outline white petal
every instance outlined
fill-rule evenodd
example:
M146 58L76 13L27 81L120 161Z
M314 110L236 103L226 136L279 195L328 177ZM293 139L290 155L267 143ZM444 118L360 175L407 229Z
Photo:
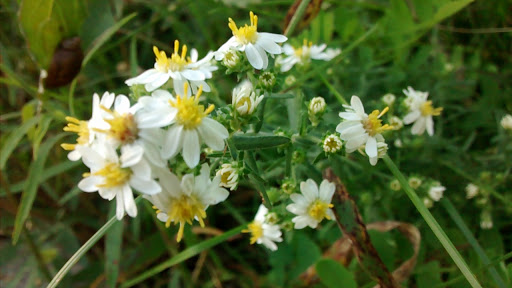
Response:
M359 97L354 95L351 98L351 105L352 107L356 112L360 114L364 114L364 107Z
M262 60L263 60L262 69L266 69L268 66L268 57L265 51L262 46L256 45L255 46L255 47L259 54Z
M78 184L78 186L82 191L87 192L94 192L98 191L98 189L97 185L99 185L103 183L103 178L98 176L90 176L82 179Z
M266 37L261 37L261 34L260 37L258 39L257 44L261 46L263 49L269 53L274 54L281 54L281 47L275 42L270 39Z
M129 86L131 86L135 84L145 84L151 82L155 79L159 77L160 73L161 75L162 73L155 69L149 69L138 76L127 80L124 82Z
M127 184L123 188L123 193L122 191L123 196L123 200L125 209L127 213L130 217L136 217L137 215L137 209L131 189Z
M167 74L160 74L156 79L151 82L150 82L145 85L145 89L149 92L150 92L157 89L163 85L168 81L170 76Z
M328 181L324 179L321 183L319 189L319 199L326 203L331 203L332 198L335 191L335 184Z
M122 192L118 194L117 193L116 200L116 217L119 221L120 220L123 218L124 214L124 208L123 197Z
M426 127L427 133L431 136L435 135L434 134L434 125L433 121L432 116L428 116L427 118L426 116Z
M199 81L200 80L205 80L205 75L201 72L197 70L192 70L188 69L188 70L181 71L182 76L189 80Z
M371 158L372 157L377 157L378 154L377 145L376 139L373 137L369 137L366 143L365 151L367 155Z
M129 182L130 186L134 188L138 191L145 194L151 195L156 194L161 192L162 190L159 184L155 181L151 179L147 179L136 177L135 175L131 177Z
M183 148L182 155L186 163L190 168L194 168L199 162L200 156L200 145L197 130L184 130L183 144Z
M259 32L258 35L260 37L265 37L263 38L269 39L275 42L280 43L286 42L288 38L286 36L279 34L263 32Z
M415 135L421 135L424 133L426 126L426 122L425 117L419 117L414 124L411 129L412 134Z
M121 114L127 113L130 108L130 102L128 98L124 95L118 95L115 100L114 105L114 109Z
M318 196L318 187L316 183L311 179L306 180L308 181L302 182L300 184L300 189L302 193L307 200L311 202L315 200Z
M362 120L362 119L361 115L353 112L340 112L338 116L346 120L351 121L358 121Z
M198 132L200 133L201 138L208 146L214 150L219 151L224 149L225 145L224 141L229 135L229 133L225 127L221 124L210 118L204 117L201 124L198 128Z
M264 61L261 57L258 51L254 45L250 44L249 43L246 47L245 51L247 58L249 62L254 68L259 70L263 68L263 61Z
M407 125L410 124L415 121L421 116L421 112L418 110L414 110L406 115L403 119L403 123Z
M124 168L132 166L136 164L141 160L144 153L144 150L142 146L134 144L130 145L125 145L121 147L121 155L120 159L121 163L121 168Z
M162 150L162 156L164 159L168 159L176 155L182 148L183 126L179 125L173 125L168 129L167 133Z

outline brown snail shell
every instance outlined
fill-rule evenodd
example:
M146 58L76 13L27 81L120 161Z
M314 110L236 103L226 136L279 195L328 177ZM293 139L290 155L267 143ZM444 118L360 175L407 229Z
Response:
M63 86L69 84L76 76L79 72L81 67L84 56L81 46L81 41L79 37L70 37L62 40L56 48L48 71L48 75L45 81L45 86L49 88L54 88Z

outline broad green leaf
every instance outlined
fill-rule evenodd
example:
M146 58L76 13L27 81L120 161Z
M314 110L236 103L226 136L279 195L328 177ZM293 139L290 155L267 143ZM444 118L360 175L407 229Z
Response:
M357 287L357 284L352 273L335 260L331 259L320 259L316 264L315 268L320 279L323 284L330 288L339 288L337 287L350 288Z
M282 136L266 135L250 135L244 134L246 135L234 135L233 140L235 147L239 150L250 150L271 148L286 144L290 142L290 138Z
M37 124L40 118L41 117L37 116L30 119L21 125L15 130L11 132L5 141L0 151L0 170L3 170L8 159L11 154L26 133Z
M119 273L119 267L121 252L123 229L123 221L116 221L107 233L105 239L105 273L107 285L109 287L116 287L116 284ZM110 207L109 217L114 217L116 212L116 203L112 200Z
M26 39L27 45L35 60L41 68L46 69L49 67L55 49L63 38L71 37L78 35L81 26L87 12L85 0L23 0L20 5L19 14L19 21L21 29Z
M12 238L14 245L18 240L24 224L30 213L31 208L36 196L38 187L44 170L44 166L47 157L50 151L57 142L66 135L63 133L49 139L42 144L37 158L31 163L21 200L16 216L14 229Z
M422 272L418 273L416 284L418 284L418 288L427 288L434 287L442 283L441 278L441 269L438 261L432 261L427 263L417 268Z

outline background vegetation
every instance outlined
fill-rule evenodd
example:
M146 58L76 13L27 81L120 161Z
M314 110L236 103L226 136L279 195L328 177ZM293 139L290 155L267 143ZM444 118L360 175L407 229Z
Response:
M77 185L86 167L77 162L70 162L59 145L67 136L62 131L65 115L75 115L82 119L89 118L92 94L107 91L122 95L129 92L123 81L154 65L153 44L169 52L175 38L199 50L200 55L218 48L230 35L226 18L246 19L250 9L259 15L261 31L280 32L287 12L293 1L258 1L239 7L212 0L184 1L101 0L81 1L2 1L0 45L0 130L1 134L0 247L0 287L44 287L73 254L114 215L115 206L92 194L80 192ZM512 112L512 13L510 1L391 0L325 1L314 21L290 39L299 43L306 37L316 43L327 43L344 51L335 62L324 64L297 78L306 100L321 94L329 105L322 128L334 132L340 109L339 96L358 95L373 107L382 107L381 96L389 92L403 98L401 91L408 86L428 92L436 105L444 107L442 116L436 119L436 134L432 137L412 137L409 129L393 134L388 143L400 138L402 148L392 147L388 153L405 175L437 180L447 187L445 198L430 210L465 259L473 273L484 287L512 287L512 183L511 179L512 155L511 135L500 126L501 117ZM61 283L61 287L114 287L156 268L179 252L252 219L260 200L251 182L242 180L240 187L220 208L208 210L208 229L192 228L185 231L184 241L178 245L174 242L175 229L166 229L155 217L149 204L140 200L138 217L117 222L91 250L74 265ZM139 283L139 287L291 287L303 285L298 276L322 258L322 254L342 234L332 221L315 230L288 231L277 252L270 252L262 247L248 245L247 237L235 236L199 254ZM418 262L405 287L470 287L464 278L403 191L391 191L389 184L394 178L383 162L373 168L360 156L323 159L312 165L321 151L306 151L298 142L293 159L298 179L308 178L321 179L322 168L332 166L357 204L365 222L396 220L411 223L420 230L422 237ZM85 57L80 74L68 85L38 93L39 70L50 63L55 45L62 37L80 36ZM385 263L391 270L413 254L408 241L398 232L370 232L371 238ZM219 106L230 101L235 78L218 73L214 75L212 98ZM272 131L288 123L286 102L276 102L266 112L264 131ZM354 259L344 270L363 287L373 287L371 281ZM263 177L278 187L283 170L261 167ZM73 25L36 32L47 16ZM257 157L268 162L284 154L279 148L255 152ZM465 188L469 182L481 187L480 199L466 199ZM494 226L483 230L480 225L482 211L490 212ZM328 276L321 276L319 287L333 287ZM21 34L20 27L36 33ZM22 5L33 5L20 13Z

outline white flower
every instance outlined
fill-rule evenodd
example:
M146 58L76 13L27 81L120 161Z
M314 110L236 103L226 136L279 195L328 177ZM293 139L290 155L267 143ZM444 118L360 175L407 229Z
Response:
M180 224L177 236L177 241L180 242L182 238L185 225L187 223L191 225L195 218L203 228L206 215L206 209L211 205L217 204L225 200L229 195L227 190L219 187L220 177L218 176L211 180L209 167L206 163L201 166L200 174L196 176L189 174L184 175L180 182L176 176L165 169L161 169L156 172L162 187L162 193L143 197L147 199L155 206L158 220L165 222L165 226L169 227L171 223Z
M310 102L309 104L308 111L311 114L319 114L324 112L326 108L326 104L324 98L322 97L314 97Z
M512 115L508 114L501 119L500 123L502 127L506 130L512 130Z
M268 57L266 53L273 54L281 54L282 52L281 48L277 43L285 42L288 38L283 35L270 33L257 32L258 17L251 10L250 15L251 26L246 25L242 27L238 28L233 20L230 17L228 27L232 30L233 36L228 41L219 48L215 55L217 61L222 60L228 50L233 49L244 52L246 55L249 62L254 68L259 70L268 68Z
M216 175L221 177L220 178L220 186L223 187L229 188L231 191L235 190L238 184L239 172L236 163L224 163L218 171L217 169Z
M169 59L164 51L159 51L157 47L153 45L153 50L156 56L156 61L153 69L149 69L138 76L124 81L129 86L136 84L144 84L146 90L150 92L162 86L171 78L173 79L173 86L177 94L184 95L186 91L183 91L184 83L190 83L189 87L195 92L199 86L203 86L203 90L207 92L210 91L210 87L206 84L205 79L209 79L213 76L211 72L217 70L217 67L210 64L210 61L213 57L213 52L208 53L203 59L197 61L198 57L197 50L191 49L191 58L187 57L187 46L183 45L181 56L179 53L179 41L175 39L174 46L174 52ZM187 91L188 95L192 92Z
M332 198L335 191L335 185L326 180L322 181L319 188L317 185L311 178L306 181L301 183L300 186L301 194L295 193L289 196L293 203L288 205L286 209L297 216L292 219L292 222L295 223L294 229L301 229L307 226L315 229L317 226L324 218L330 220L335 218L332 210L333 204L331 204Z
M296 64L304 66L310 63L312 59L317 60L330 61L341 53L341 49L326 49L327 44L315 45L310 41L308 42L305 38L302 46L296 48L286 43L283 47L283 51L286 57L280 56L276 59L276 65L280 67L280 72L287 72Z
M248 224L248 228L241 231L247 233L251 233L250 244L262 244L269 249L275 252L278 248L275 242L282 242L281 233L279 225L272 224L267 221L268 209L262 204L261 204L252 223Z
M119 220L123 218L125 210L129 216L134 217L137 215L137 208L135 204L132 192L132 188L142 193L150 195L161 192L161 188L159 184L151 178L151 169L149 165L142 157L142 153L130 146L123 146L121 149L121 156L119 157L113 147L104 143L99 143L90 147L80 147L83 163L91 169L90 173L83 174L85 177L78 183L78 187L85 192L98 192L101 197L108 200L115 198L117 202L116 211L116 216Z
M342 146L342 143L340 137L335 134L330 134L332 135L328 135L323 142L323 148L324 152L331 153L335 153L341 150Z
M200 147L203 142L211 148L217 151L222 150L225 145L224 141L229 135L227 129L218 122L206 116L214 110L214 104L205 109L204 106L199 104L199 98L202 92L201 86L195 96L188 97L185 93L183 97L178 94L175 100L170 94L167 94L170 100L168 102L171 106L177 110L173 125L167 130L162 149L162 154L163 158L168 159L174 156L180 152L187 165L191 168L195 167L199 163L200 153ZM184 91L188 90L186 82Z
M252 83L248 80L244 80L243 82L238 85L233 89L232 96L232 103L235 108L240 115L251 115L264 97L264 95L256 96L256 91L254 91Z
M408 179L408 183L411 188L416 189L420 187L422 183L422 180L420 178L416 177L411 177Z
M432 200L436 201L436 202L440 200L443 196L444 192L446 189L445 187L438 184L437 184L429 188L428 194Z
M408 87L408 90L402 90L407 95L406 104L409 109L409 113L404 117L403 121L406 125L414 123L412 127L411 131L413 135L422 135L426 129L427 132L431 137L434 133L434 124L432 116L439 116L443 109L442 107L434 108L432 105L432 101L427 101L428 96L428 92L415 91L412 87Z
M392 127L393 125L393 130L398 130L402 128L403 127L403 123L401 119L400 118L396 116L393 116L389 118L389 123Z
M345 146L348 153L352 152L363 147L370 160L374 159L375 164L379 156L379 147L381 152L388 148L384 144L384 139L381 134L384 131L393 129L393 127L386 124L382 126L382 120L378 119L387 112L389 108L387 106L381 113L379 110L375 110L369 115L364 112L364 108L358 96L352 96L351 101L351 105L343 105L347 112L340 112L339 116L345 120L337 126L336 131L339 132L342 140L346 141ZM377 143L381 141L381 145Z
M394 180L390 182L390 188L394 191L399 191L401 190L401 186L400 182L396 179L394 179Z
M466 193L466 199L471 199L478 195L479 191L479 187L476 185L472 183L469 183L466 187L465 189Z
M370 164L374 166L377 164L378 160L378 159L382 158L386 155L388 150L388 146L384 141L384 140L383 136L379 134L380 135L376 135L377 145L377 152L378 150L377 156L369 157ZM359 148L360 152L364 155L366 153L363 153L362 148Z
M158 128L168 125L171 119L176 115L176 111L169 111L165 116L157 115L156 111L159 111L160 107L156 107L151 101L147 101L150 97L146 96L139 99L139 103L131 106L128 98L123 95L118 95L115 99L113 110L101 106L101 117L103 125L95 127L94 130L105 135L108 142L115 148L122 146L130 146L132 151L138 151L154 164L161 167L165 166L165 162L161 159L159 147L163 141L163 131Z
M386 105L391 106L393 105L396 99L396 96L394 94L388 93L382 96L382 100Z
M113 93L105 92L100 101L99 95L95 93L93 97L92 117L89 121L80 120L76 118L68 116L66 118L68 124L64 129L64 131L78 133L77 144L62 143L60 147L71 152L68 155L68 159L72 161L78 161L82 156L78 147L90 147L96 138L96 132L94 128L103 127L101 126L107 125L103 120L101 116L101 107L104 107L108 109L112 106L115 96Z
M489 211L483 211L481 214L480 219L481 217L480 224L481 228L484 229L491 229L493 226L493 222L492 217Z

